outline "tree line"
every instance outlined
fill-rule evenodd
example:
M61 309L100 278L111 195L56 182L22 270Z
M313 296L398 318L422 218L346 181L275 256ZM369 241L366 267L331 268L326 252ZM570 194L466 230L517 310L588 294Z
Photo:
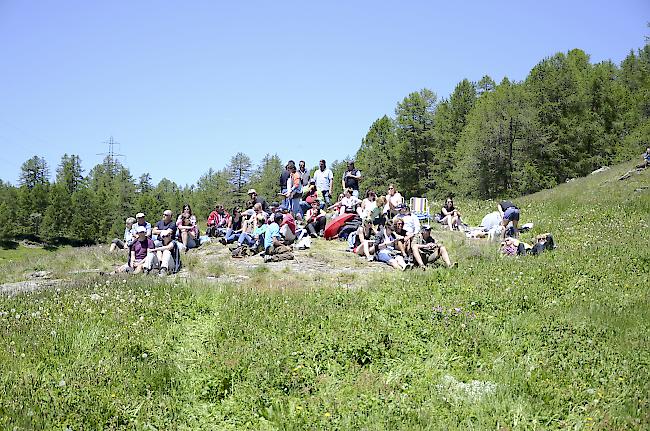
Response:
M340 180L348 160L353 159L363 174L361 190L372 188L383 193L387 184L394 183L405 196L425 196L438 201L449 195L488 198L515 196L534 192L589 173L598 167L625 160L641 153L650 143L650 44L643 48L629 53L619 67L610 61L592 64L587 54L578 49L554 55L539 62L522 82L513 82L505 78L498 84L487 75L477 82L460 81L448 99L439 100L433 91L425 89L410 94L397 104L394 117L382 116L371 125L356 154L328 164L335 176L335 194L341 191ZM267 154L256 167L245 153L236 153L222 170L209 169L194 185L180 186L165 177L155 186L147 172L137 179L116 159L109 156L84 175L79 156L65 154L58 165L52 182L50 168L42 157L35 156L23 163L18 186L0 181L0 240L27 237L53 242L91 243L122 235L125 218L142 210L152 223L168 208L176 212L186 203L190 203L199 219L204 219L217 202L229 207L245 204L247 188L254 188L268 200L276 200L283 163L276 154Z

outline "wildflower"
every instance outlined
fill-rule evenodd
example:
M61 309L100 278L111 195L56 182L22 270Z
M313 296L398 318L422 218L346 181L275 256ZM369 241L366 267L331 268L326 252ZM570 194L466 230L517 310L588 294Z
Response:
M65 387L66 385L66 383L64 379L63 378L60 382L59 380L58 386L61 387Z
M149 356L148 355L145 351L143 354L142 352L142 358L145 359Z
M50 333L51 336L56 336L57 334L58 333L54 330L53 329Z

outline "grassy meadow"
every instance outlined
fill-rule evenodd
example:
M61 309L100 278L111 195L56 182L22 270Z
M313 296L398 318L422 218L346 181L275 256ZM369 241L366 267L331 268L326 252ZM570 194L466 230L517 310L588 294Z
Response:
M212 272L223 273L224 267L206 268L194 255L189 260L197 275L188 277L103 276L82 270L113 266L105 247L28 253L18 250L0 252L0 283L21 281L29 271L46 270L67 281L54 289L0 298L0 429L86 430L91 429L185 430L424 429L502 430L527 429L648 429L650 425L650 305L648 296L650 255L650 171L643 172L621 182L617 178L633 165L629 163L514 201L522 208L522 223L532 221L536 226L522 240L550 230L559 248L536 257L508 258L499 255L496 244L436 231L460 267L353 275L344 283L334 283L324 275L306 277L291 270L274 271L262 265L241 282L210 283L205 277ZM456 202L470 224L477 224L496 202ZM331 260L343 242L321 242L311 251Z

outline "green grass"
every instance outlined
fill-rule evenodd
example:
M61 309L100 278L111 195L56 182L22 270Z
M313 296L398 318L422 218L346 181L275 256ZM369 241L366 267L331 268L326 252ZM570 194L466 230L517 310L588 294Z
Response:
M438 232L460 264L459 269L340 276L329 285L325 276L310 279L291 272L275 272L263 267L251 271L249 281L239 286L188 280L139 277L79 277L57 290L0 299L0 429L408 429L647 429L650 425L648 368L650 364L648 284L650 205L648 171L622 182L615 179L630 167L626 165L515 201L522 207L522 222L533 221L536 227L524 239L551 230L560 248L537 257L503 258L492 245ZM64 250L17 266L0 263L3 278L18 278L29 265L74 267L110 264L110 256L103 251ZM475 224L496 206L494 202L459 202L467 220ZM333 249L344 247L343 243L326 243L313 249L334 264L342 260ZM226 271L191 259L188 264L204 275Z

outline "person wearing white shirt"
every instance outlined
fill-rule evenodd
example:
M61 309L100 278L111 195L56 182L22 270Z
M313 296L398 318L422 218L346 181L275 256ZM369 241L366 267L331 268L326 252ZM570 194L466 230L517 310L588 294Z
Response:
M312 178L314 179L318 191L322 193L325 203L326 207L330 205L331 201L331 197L333 184L333 174L331 170L326 167L326 160L320 160L319 164L319 168L314 173Z

